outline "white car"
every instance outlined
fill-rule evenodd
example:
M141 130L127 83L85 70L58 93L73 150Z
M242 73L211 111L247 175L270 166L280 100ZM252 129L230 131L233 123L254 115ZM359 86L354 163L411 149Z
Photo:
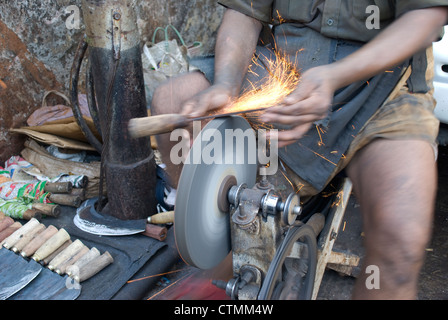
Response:
M441 132L439 138L443 144L447 144L446 137L446 132L442 132L443 131L447 131L448 125L448 25L444 27L445 32L444 37L439 41L433 43L435 76L434 77L434 96L437 101L435 110L435 114L441 123Z

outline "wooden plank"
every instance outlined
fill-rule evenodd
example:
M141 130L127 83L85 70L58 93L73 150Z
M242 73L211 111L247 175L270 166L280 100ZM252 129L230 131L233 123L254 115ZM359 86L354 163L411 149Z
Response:
M313 293L312 299L315 300L318 294L319 288L328 262L332 253L333 246L337 236L345 211L352 189L352 183L347 177L343 184L342 189L339 193L338 198L339 203L327 221L327 225L329 222L329 228L324 228L324 229L319 238L319 243L323 243L323 244L318 252L318 258Z

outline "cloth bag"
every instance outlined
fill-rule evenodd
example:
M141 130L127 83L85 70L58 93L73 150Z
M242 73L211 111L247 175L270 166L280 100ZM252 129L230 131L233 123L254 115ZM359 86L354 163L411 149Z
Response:
M183 38L179 31L172 25L169 25L164 28L160 27L155 29L151 42L143 46L142 60L146 93L146 99L149 106L155 89L161 83L171 77L185 72L190 71L189 58L191 54L197 55L203 45L199 42L195 42L192 46L188 47L185 43ZM164 40L156 43L156 37L159 32L163 32ZM170 39L169 32L171 29L175 34L178 39Z

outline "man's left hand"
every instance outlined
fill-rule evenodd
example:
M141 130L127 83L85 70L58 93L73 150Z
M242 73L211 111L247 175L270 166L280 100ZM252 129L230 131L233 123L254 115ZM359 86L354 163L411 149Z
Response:
M279 148L293 143L301 138L310 128L313 122L323 119L327 116L332 102L335 91L330 70L327 66L321 66L310 69L303 74L297 87L291 94L287 96L281 104L270 108L261 116L261 120L266 123L275 123L293 126L290 130L279 131L278 136Z

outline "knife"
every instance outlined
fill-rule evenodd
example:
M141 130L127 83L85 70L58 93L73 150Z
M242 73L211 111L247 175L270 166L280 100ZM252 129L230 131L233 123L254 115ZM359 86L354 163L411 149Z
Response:
M88 247L84 245L77 253L67 260L59 265L55 270L56 273L60 275L66 274L67 268L75 263L79 260L90 251Z
M72 277L77 283L81 283L89 279L105 268L109 265L113 263L114 260L111 254L107 251L101 255L95 258L89 263L81 267L77 273L73 273Z
M22 239L26 233L25 231L32 232L33 228L39 227L40 223L36 223L32 219L3 241L3 246L1 247L2 255L0 270L0 301L8 298L25 287L39 275L43 268L35 259L25 259L20 255L16 254L12 251L7 249ZM40 256L46 256L52 253L57 247L60 238L65 237L66 232L64 233L65 230L61 229L49 239L44 242L37 250ZM44 232L43 230L35 239L39 239ZM52 240L52 244L48 242Z
M24 246L24 248L20 250L20 255L24 258L26 258L32 256L37 250L42 245L55 234L58 232L58 229L52 225L50 225L38 235L34 238L28 244Z
M9 300L74 300L80 295L82 287L80 283L89 279L113 262L113 257L106 251L102 256L96 248L91 248L88 252L83 254L79 260L75 261L73 265L67 266L74 272L70 277L69 275L61 276L47 268L45 268L33 282L9 298ZM64 255L69 256L68 251L75 252L77 245L73 245L65 250ZM85 251L87 247L83 247L79 252L68 259L68 261L73 261L79 255L81 251Z
M49 269L53 271L66 261L80 250L81 250L84 245L79 239L78 239L73 242L64 250L57 255L49 262L48 267Z
M34 218L30 219L27 223L17 230L4 240L3 240L1 244L4 248L9 249L11 249L13 245L19 241L23 237L35 227L41 223L36 219Z
M12 246L11 250L16 253L20 252L25 246L29 243L39 234L45 230L45 225L41 223L37 225L20 239L19 241Z
M47 257L53 252L59 248L62 244L68 240L70 240L70 236L64 228L61 228L60 230L49 239L33 254L32 259L37 262L39 262Z
M70 277L74 277L72 276L76 273L80 271L78 270L83 267L89 263L94 259L99 256L100 256L100 252L97 248L93 247L92 247L87 254L71 265L67 267L66 274Z

